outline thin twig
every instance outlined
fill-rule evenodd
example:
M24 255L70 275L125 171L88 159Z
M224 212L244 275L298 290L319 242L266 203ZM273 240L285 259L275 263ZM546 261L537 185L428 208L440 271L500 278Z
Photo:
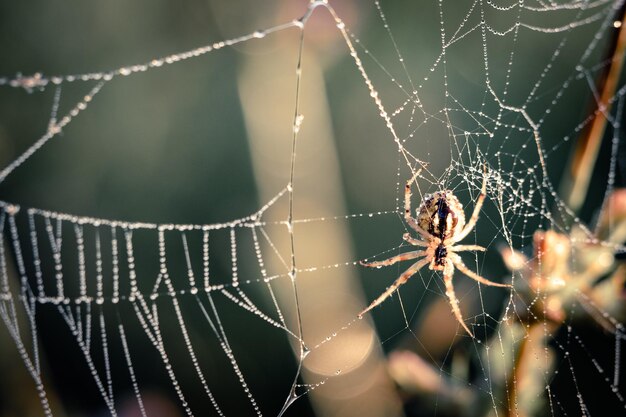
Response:
M611 109L612 99L614 95L621 75L626 49L626 6L622 8L616 20L619 24L619 28L612 46L608 53L611 59L603 80L600 84L602 86L594 118L590 126L580 137L569 163L570 169L566 171L566 176L563 180L561 194L570 208L576 212L581 208L586 196L594 166L596 162L606 126L607 116Z

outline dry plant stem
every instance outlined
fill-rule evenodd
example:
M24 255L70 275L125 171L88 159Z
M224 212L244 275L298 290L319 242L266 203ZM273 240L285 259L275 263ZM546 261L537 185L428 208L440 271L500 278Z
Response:
M621 25L611 54L611 63L607 71L597 104L597 112L589 128L584 135L580 137L575 149L573 156L570 161L571 167L568 178L564 181L561 193L572 210L577 212L585 200L591 177L605 130L607 119L606 115L611 111L611 100L616 90L621 75L626 47L626 8L621 8Z
M544 335L553 335L561 325L551 320L547 320L542 322L535 322L529 325L526 336L521 342L513 366L512 372L507 384L510 388L510 394L508 397L508 406L504 411L504 417L532 417L527 412L525 405L519 399L520 386L528 375L532 365L532 361L536 359L537 351L536 347L540 346L542 351L548 342Z

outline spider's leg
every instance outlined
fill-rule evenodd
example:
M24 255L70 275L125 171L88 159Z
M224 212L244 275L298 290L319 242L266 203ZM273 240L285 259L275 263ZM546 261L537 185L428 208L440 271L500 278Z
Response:
M411 186L417 177L421 172L421 168L416 171L412 178L408 180L405 186L404 217L405 220L410 227L426 239L431 240L435 237L420 227L417 222L416 219L411 216Z
M422 256L426 255L426 251L413 251L407 252L381 261L369 262L359 261L360 264L367 267L379 267L392 265L398 262L416 258Z
M454 245L456 246L451 246L449 249L454 252L469 251L486 251L486 248L483 247L478 245Z
M415 246L419 246L426 247L430 246L427 242L411 237L409 233L404 233L403 237L403 241L404 240L411 244Z
M444 282L446 289L446 295L452 308L452 311L456 319L472 338L474 338L474 335L469 328L465 323L461 313L458 300L455 293L452 281L454 270L454 266L451 260L448 259L444 268L443 277Z
M364 310L358 314L359 318L372 309L381 303L393 293L400 286L407 282L409 278L417 272L431 260L427 258L425 258L415 263L404 272L396 280L390 287L375 300Z
M474 210L470 219L465 226L461 231L458 236L454 236L452 239L454 243L458 242L464 239L471 231L475 226L478 219L479 213L481 209L485 199L486 195L487 177L485 172L481 190L480 194L475 205Z
M500 287L511 288L511 285L507 284L496 283L486 279L472 271L464 264L461 258L457 255L453 253L448 253L449 258L454 265L463 273L469 277L485 285L492 286Z

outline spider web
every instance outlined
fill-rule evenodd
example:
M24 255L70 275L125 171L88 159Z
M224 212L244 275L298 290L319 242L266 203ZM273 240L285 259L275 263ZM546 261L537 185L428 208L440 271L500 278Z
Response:
M622 132L624 85L621 79L606 97L602 79L622 59L611 53L623 17L623 1L503 2L370 2L367 6L318 1L296 7L277 6L271 19L255 8L212 6L216 30L209 44L191 34L156 50L184 51L154 57L140 47L110 55L93 47L94 67L115 69L80 72L92 63L71 57L72 44L59 35L60 52L33 59L33 48L20 47L3 66L0 82L2 113L0 137L5 163L0 173L0 315L5 327L2 345L4 375L20 375L2 382L2 413L57 415L485 415L584 415L626 408L621 371L624 269L619 260L623 253L624 219ZM513 284L510 290L482 286L455 272L455 287L465 321L477 337L472 339L452 317L440 275L425 268L362 320L356 316L410 265L364 270L358 260L382 260L413 249L403 239L404 183L421 167L412 200L414 210L426 194L448 188L458 197L469 217L485 180L488 194L476 227L462 243L482 245L488 250L462 255L467 267L490 280ZM606 136L583 203L570 199L568 156L601 116L606 120ZM31 40L20 27L5 24L2 37ZM80 23L97 22L98 10L73 9ZM17 6L4 19L30 21L33 15ZM87 38L86 43L98 47L112 31L108 26L101 38ZM333 131L337 143L324 147L325 128ZM343 186L329 186L332 176L342 176Z

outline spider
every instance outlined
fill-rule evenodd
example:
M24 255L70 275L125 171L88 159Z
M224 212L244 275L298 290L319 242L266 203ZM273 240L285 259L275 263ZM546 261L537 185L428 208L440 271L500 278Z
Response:
M381 261L371 262L359 261L362 266L379 268L404 261L422 257L401 274L391 286L358 315L360 317L380 304L428 263L431 270L443 271L443 279L446 289L446 294L456 318L471 337L475 337L465 323L459 307L459 301L455 294L452 280L455 267L469 277L485 285L510 288L510 285L492 282L472 271L464 264L461 258L457 253L464 251L485 251L486 249L477 245L456 245L470 233L475 226L486 195L486 174L484 178L481 191L469 222L465 223L465 216L462 205L451 190L438 191L426 197L416 212L417 218L411 217L411 186L423 169L419 169L405 185L405 203L404 218L406 223L421 236L422 240L411 237L409 233L403 234L403 239L412 245L426 249L403 253Z

